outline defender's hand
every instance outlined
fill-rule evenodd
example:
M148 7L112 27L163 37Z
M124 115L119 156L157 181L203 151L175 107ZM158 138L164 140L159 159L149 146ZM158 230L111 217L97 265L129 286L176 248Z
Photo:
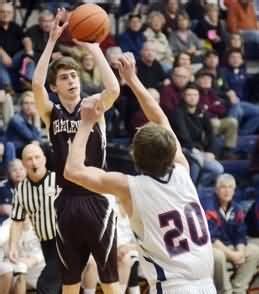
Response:
M118 67L121 78L127 82L125 83L130 83L131 79L136 75L136 62L133 54L129 52L126 52L128 53L124 53L121 57L120 56L116 64Z
M85 122L94 123L100 120L103 115L104 115L105 109L103 102L101 98L100 94L95 94L97 95L93 95L84 99L83 100L81 104L81 108L80 112L82 121Z

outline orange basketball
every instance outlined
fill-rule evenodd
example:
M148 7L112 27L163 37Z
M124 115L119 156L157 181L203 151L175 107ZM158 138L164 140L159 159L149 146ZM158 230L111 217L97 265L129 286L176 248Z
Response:
M79 6L74 10L73 10L69 20L69 24L68 27L72 37L80 41L95 42L101 43L105 39L108 34L110 30L110 22L109 17L105 11L99 6L95 4L89 4L84 4Z

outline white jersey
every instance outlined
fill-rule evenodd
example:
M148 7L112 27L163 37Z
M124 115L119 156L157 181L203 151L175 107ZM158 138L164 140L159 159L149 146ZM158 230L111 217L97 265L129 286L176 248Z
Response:
M131 219L131 225L136 235L137 239L143 258L141 262L143 269L145 275L150 284L152 293L173 293L169 290L174 288L176 294L181 287L180 293L191 293L192 291L183 292L183 287L197 285L200 290L200 285L204 285L208 284L212 291L192 292L201 293L216 293L212 280L213 270L213 255L211 242L205 214L202 208L195 188L185 167L177 164L173 170L171 176L167 181L155 179L146 175L132 176L128 176L129 187L132 200L133 212Z

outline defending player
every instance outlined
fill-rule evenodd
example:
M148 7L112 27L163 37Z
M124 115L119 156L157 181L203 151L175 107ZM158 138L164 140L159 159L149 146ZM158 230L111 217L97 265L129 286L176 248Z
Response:
M94 124L103 114L104 108L101 100L95 97L84 100L81 110L81 123L72 145L65 168L65 177L74 182L97 193L109 193L118 197L131 219L131 225L138 238L139 246L142 251L142 262L143 270L149 281L151 288L151 293L182 294L209 293L216 293L212 278L213 266L213 259L212 248L206 218L200 204L196 190L190 178L188 164L182 152L181 147L164 114L158 105L152 98L136 76L134 62L130 56L125 56L120 59L119 71L124 79L135 94L148 120L152 122L139 129L133 140L133 158L140 175L136 176L130 176L116 172L106 172L95 167L85 166L82 154Z
M62 190L55 202L57 217L57 248L62 267L63 289L63 294L74 294L79 293L81 274L91 252L97 262L100 279L105 293L119 293L117 265L116 230L115 214L111 208L107 199L96 194L64 179L63 172L68 150L68 145L72 140L79 126L81 97L80 96L80 82L78 72L78 66L72 58L66 57L53 61L48 68L54 46L67 24L66 21L62 26L61 21L64 17L65 11L60 9L56 16L54 25L49 35L49 39L35 70L32 83L33 90L39 112L49 131L50 137L54 150L56 162L57 181ZM104 88L104 92L94 95L103 101L107 110L119 95L119 84L108 64L98 44L92 44L77 42L81 46L86 47L93 55L102 75ZM85 164L102 168L105 161L105 147L106 143L104 132L105 127L103 115L98 123L97 121L92 129L87 146L82 149ZM50 101L45 86L48 71L48 80L51 88L58 96L60 103L55 105Z

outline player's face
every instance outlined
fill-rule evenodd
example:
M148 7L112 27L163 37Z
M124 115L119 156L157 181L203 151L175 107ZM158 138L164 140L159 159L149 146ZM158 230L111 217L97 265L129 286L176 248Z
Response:
M72 69L66 70L68 69L60 69L57 74L56 83L57 84L53 87L53 91L57 93L59 97L70 99L75 99L79 97L80 97L80 82L78 74L76 70Z
M235 189L234 185L231 183L222 183L221 185L216 188L216 193L220 202L227 203L231 202L234 195Z
M23 165L20 161L18 161L10 168L9 172L9 176L12 182L16 184L20 182L24 179L26 175L26 171Z

